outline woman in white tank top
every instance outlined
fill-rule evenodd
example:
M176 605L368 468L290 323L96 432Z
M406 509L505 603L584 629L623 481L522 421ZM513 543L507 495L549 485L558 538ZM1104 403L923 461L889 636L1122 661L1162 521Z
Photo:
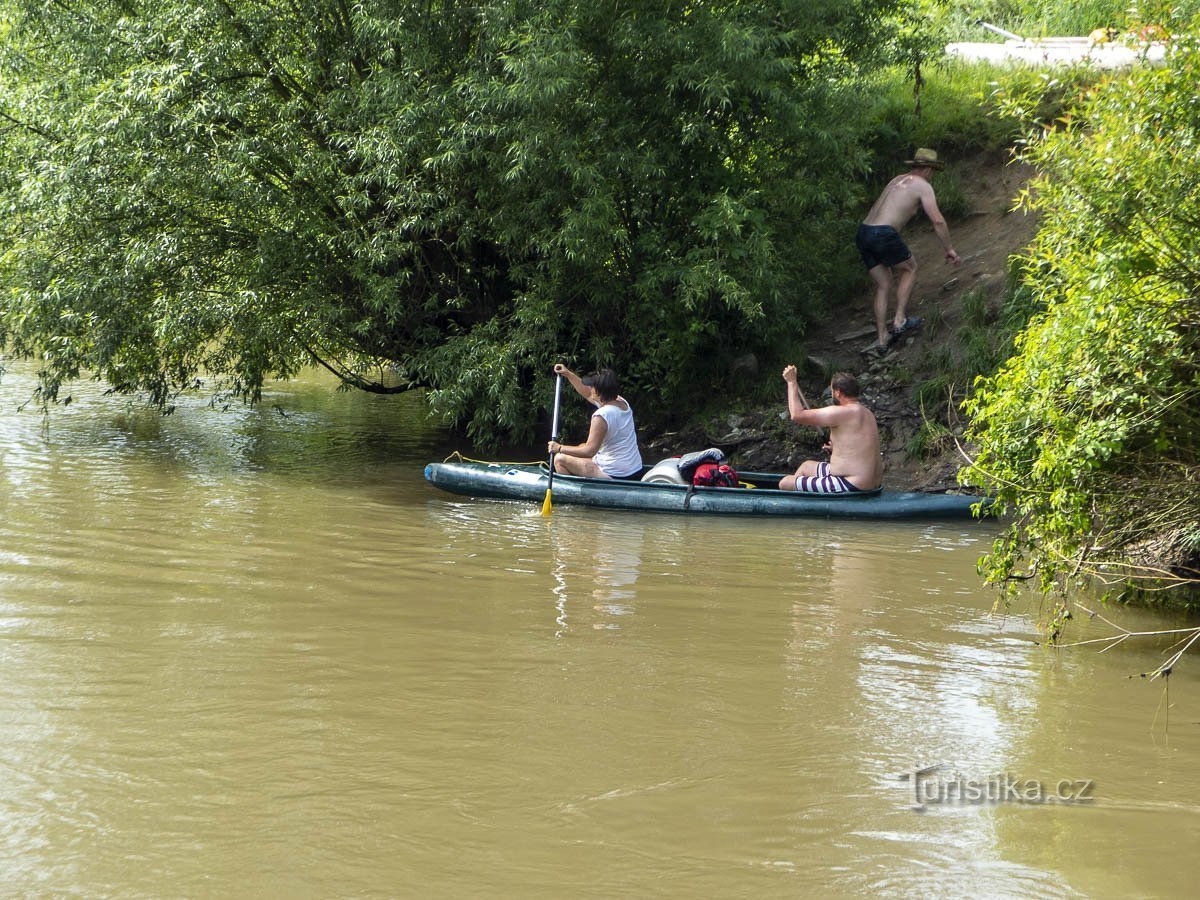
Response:
M579 395L598 408L592 415L587 442L577 445L567 445L551 440L547 450L554 455L554 466L557 473L596 477L622 478L639 476L644 466L638 446L632 409L626 400L619 395L619 385L616 375L609 369L603 369L591 376L582 379L563 364L555 364L554 373L566 378Z

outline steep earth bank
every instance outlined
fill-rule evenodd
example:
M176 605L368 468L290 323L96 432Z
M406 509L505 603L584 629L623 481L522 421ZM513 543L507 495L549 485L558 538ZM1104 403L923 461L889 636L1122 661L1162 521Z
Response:
M1037 227L1034 216L1012 211L1016 197L1033 175L1029 167L978 160L955 165L968 200L968 214L950 222L951 238L963 261L957 269L945 262L940 243L924 216L910 224L903 234L919 265L916 286L907 314L923 318L923 327L898 339L891 353L874 361L861 352L874 341L871 282L864 271L862 294L804 337L807 357L796 362L801 371L801 387L814 405L827 387L829 373L843 369L856 375L863 386L865 403L876 413L881 429L886 487L901 490L943 491L956 488L955 474L964 462L953 441L945 440L935 454L914 459L908 447L927 414L951 419L952 430L959 434L962 424L946 414L949 407L923 413L914 397L918 385L939 375L937 345L956 340L962 317L963 295L975 289L984 293L988 310L997 311L1005 290L1010 257L1028 246ZM790 471L806 458L821 458L821 442L814 431L787 421L784 382L779 379L779 404L644 439L647 463L687 450L720 446L742 470ZM769 378L773 373L759 372L758 378Z

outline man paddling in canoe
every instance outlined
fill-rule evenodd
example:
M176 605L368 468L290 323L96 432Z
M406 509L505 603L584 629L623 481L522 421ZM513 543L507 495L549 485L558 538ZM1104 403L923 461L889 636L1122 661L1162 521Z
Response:
M795 473L780 480L779 489L831 494L875 490L880 487L882 479L882 465L879 436L875 416L859 400L860 388L856 378L848 373L840 372L833 375L830 386L835 405L816 409L811 409L798 385L796 366L788 365L781 374L786 383L788 410L791 421L817 428L829 428L831 456L829 463L807 459Z
M945 259L957 267L962 261L952 245L947 225L938 207L934 191L930 183L933 171L945 167L933 149L919 148L912 160L907 161L911 171L891 179L857 230L856 245L874 285L874 310L878 340L865 351L868 355L882 355L900 335L921 326L921 318L907 316L907 307L913 291L917 270L916 260L898 233L920 207L924 210L945 250ZM896 312L890 327L887 319L888 302L894 276L898 276Z
M630 405L619 393L618 378L611 369L603 369L583 379L561 363L554 366L554 372L567 380L579 395L598 408L591 416L588 440L581 445L568 445L552 440L548 443L548 451L554 455L554 467L556 473L605 478L630 478L640 476L643 464L637 441L633 415Z

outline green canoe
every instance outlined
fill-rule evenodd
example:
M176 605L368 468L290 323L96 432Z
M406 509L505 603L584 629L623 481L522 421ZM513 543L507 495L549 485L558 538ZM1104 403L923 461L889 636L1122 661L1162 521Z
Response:
M878 491L833 495L778 490L781 474L739 472L740 480L749 487L704 487L614 479L589 478L556 474L553 483L553 504L578 505L601 508L711 515L774 516L874 519L976 519L987 504L986 498L962 494ZM517 464L470 461L431 463L424 470L425 478L433 485L447 492L471 497L542 502L547 490L548 470L544 463Z

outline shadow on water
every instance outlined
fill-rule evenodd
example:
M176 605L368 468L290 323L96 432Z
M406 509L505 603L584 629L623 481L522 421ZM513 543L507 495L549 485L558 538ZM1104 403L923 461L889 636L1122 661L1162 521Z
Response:
M463 446L429 416L420 393L386 396L338 390L333 378L313 371L290 381L267 386L258 405L231 403L215 405L202 396L184 396L175 401L175 413L165 416L130 399L107 396L103 384L88 381L73 386L70 406L55 406L44 419L36 410L14 411L32 394L33 378L23 365L10 363L0 386L0 398L9 428L5 449L11 461L26 446L36 458L38 447L48 440L81 465L138 461L197 480L260 475L333 484L365 483L376 486L413 477L413 460L443 457Z

